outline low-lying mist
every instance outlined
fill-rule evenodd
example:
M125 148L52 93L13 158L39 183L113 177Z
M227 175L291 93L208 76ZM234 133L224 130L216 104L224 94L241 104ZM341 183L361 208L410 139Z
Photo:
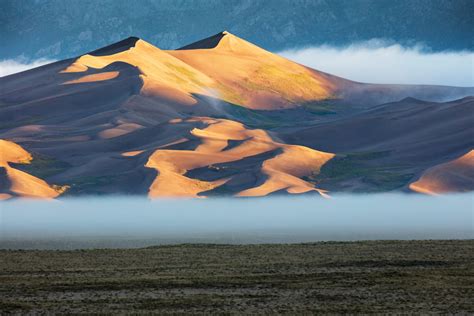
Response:
M360 195L342 195L329 199L310 197L286 197L239 199L232 198L175 200L171 199L150 200L141 198L122 197L65 199L54 201L15 200L0 203L0 248L61 248L138 247L151 245L195 242L216 243L278 243L353 240L396 239L473 239L473 206L474 194L465 194L436 197L404 194Z

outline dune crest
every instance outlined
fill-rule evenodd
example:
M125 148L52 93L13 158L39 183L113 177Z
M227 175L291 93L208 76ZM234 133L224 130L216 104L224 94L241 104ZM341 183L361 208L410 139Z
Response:
M224 31L204 39L177 49L178 51L183 50L217 50L222 53L233 53L253 55L274 55L269 52L249 42L234 35L227 31Z

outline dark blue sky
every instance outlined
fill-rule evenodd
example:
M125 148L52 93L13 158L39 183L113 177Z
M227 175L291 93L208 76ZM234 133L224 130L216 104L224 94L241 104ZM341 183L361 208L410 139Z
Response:
M474 50L472 31L474 27L474 1L468 0L449 1L445 0L317 0L310 1L292 0L241 1L231 0L142 0L138 1L118 0L22 0L1 0L0 5L0 36L3 44L0 53L0 60L22 56L25 60L43 58L58 59L75 56L129 36L138 36L164 49L176 48L226 29L271 51L279 51L292 48L325 44L337 46L378 38L406 45L420 43L434 51L457 50Z

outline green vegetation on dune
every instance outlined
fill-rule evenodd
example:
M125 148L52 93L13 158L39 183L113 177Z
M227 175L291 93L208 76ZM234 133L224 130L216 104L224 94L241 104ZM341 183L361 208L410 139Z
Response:
M285 123L284 120L278 120L270 117L256 110L249 109L242 106L234 105L229 105L226 109L226 111L232 118L237 120L252 128L270 129L284 126L290 123Z
M167 67L171 69L173 71L168 73L170 76L174 77L177 83L182 83L191 82L196 85L199 86L203 86L204 84L197 78L197 74L194 72L184 67L172 64L173 63L165 63Z
M68 163L46 155L36 153L32 153L33 159L27 164L13 164L16 168L34 176L43 179L47 178L65 171L72 166Z
M385 158L391 153L388 151L380 152L368 152L350 153L345 155L337 156L325 164L320 170L316 170L311 176L304 178L320 187L324 187L328 186L336 188L342 183L348 181L356 180L364 185L359 189L355 189L355 192L379 192L390 191L402 188L408 183L414 175L403 170L403 168L382 165L379 163L374 163L375 160Z
M221 101L225 106L225 111L228 115L221 118L230 118L238 121L252 128L271 129L295 126L295 122L302 124L307 124L311 119L315 119L317 115L327 115L336 114L335 105L330 99L324 101L316 101L309 103L304 103L299 106L305 109L308 113L297 112L298 108L285 110L280 110L280 112L272 111L250 109L240 105ZM303 119L297 115L305 115ZM294 115L295 119L289 119Z
M107 189L107 187L112 185L120 179L124 177L120 175L105 175L103 176L84 176L72 179L71 182L71 186L67 193L72 195L75 194L101 194L99 190L103 188Z
M228 185L224 184L223 184L211 190L199 193L198 195L200 196L209 197L228 197L232 196L236 193L236 189L232 190Z
M220 93L219 97L229 103L239 106L243 106L246 102L247 100L244 95L240 94L235 90L219 82L216 85L216 90Z
M308 102L304 103L302 106L309 112L313 114L319 115L323 115L336 114L335 107L335 105L332 99L327 99L327 100Z
M303 99L310 99L316 96L324 95L326 92L316 79L311 76L308 72L290 72L286 69L277 66L272 64L262 64L257 70L253 72L251 76L242 82L242 87L247 90L262 91L271 91L280 94L280 96L290 103L296 103Z

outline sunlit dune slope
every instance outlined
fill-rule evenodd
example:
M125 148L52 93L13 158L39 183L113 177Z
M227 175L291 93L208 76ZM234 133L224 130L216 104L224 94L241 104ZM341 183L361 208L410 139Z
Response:
M222 32L212 37L184 47L178 50L168 51L168 53L180 59L203 72L216 81L214 88L217 97L231 103L240 105L255 109L275 109L296 107L302 103L330 98L333 96L334 84L325 75L311 71L304 67L260 48L227 32Z
M10 163L28 164L32 160L32 156L20 146L14 143L0 139L0 200L15 197L44 198L53 198L58 196L61 192L60 188L54 189L44 181L38 178L16 169L10 166Z
M91 53L82 56L61 72L68 73L83 72L91 68L102 69L113 63L119 62L123 62L138 68L143 84L140 92L151 95L160 94L162 89L173 89L178 92L190 94L193 93L205 93L206 88L214 82L205 75L187 64L143 40L136 38L130 38L123 41L123 44L118 43ZM96 75L95 81L103 80L104 74ZM84 78L76 80L76 82L85 82ZM89 76L87 79L92 82L94 78Z
M371 84L355 82L306 67L263 49L228 32L224 31L210 37L185 46L177 50L171 50L167 52L206 74L216 81L212 87L216 97L231 103L254 109L273 110L313 105L328 100L342 101L344 104L364 108L387 102L392 102L408 97L413 97L431 101L442 101L459 98L474 94L474 88L459 88L443 86L430 86L383 84Z
M425 171L417 181L410 184L409 188L416 192L430 194L437 194L457 192L465 192L474 190L474 149L462 156L449 162L448 162L432 167Z
M150 157L146 166L157 170L158 174L150 189L150 197L165 196L205 196L209 194L213 194L213 190L220 190L228 194L242 196L262 196L281 191L289 193L303 193L311 191L323 192L301 178L319 170L323 164L332 158L333 154L321 152L300 146L288 145L274 141L267 132L260 130L251 130L239 123L227 120L207 118L193 118L205 123L207 127L200 129L195 128L190 133L199 140L199 145L192 150L174 150L160 149L155 151ZM250 166L246 166L245 160L250 158L254 160Z

